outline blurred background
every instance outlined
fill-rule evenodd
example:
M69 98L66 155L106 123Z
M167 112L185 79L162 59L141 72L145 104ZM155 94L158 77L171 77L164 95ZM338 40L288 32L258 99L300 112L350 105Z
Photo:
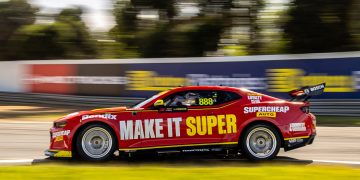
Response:
M156 93L173 87L187 85L219 85L243 87L285 99L289 98L287 92L305 86L327 82L326 93L313 99L312 111L319 115L360 116L360 0L170 0L0 0L0 102L10 102L74 106L78 108L119 106L124 105L129 106Z
M92 59L171 57L233 56L275 54L327 52L355 51L360 49L360 4L358 0L222 0L85 0L0 0L0 60L7 60L76 59Z

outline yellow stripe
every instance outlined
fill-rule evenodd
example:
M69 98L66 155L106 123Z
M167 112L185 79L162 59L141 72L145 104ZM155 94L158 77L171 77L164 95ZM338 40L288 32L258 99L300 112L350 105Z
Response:
M222 143L212 143L196 144L188 144L180 145L164 146L156 146L152 147L136 148L122 148L118 149L121 151L134 150L143 150L152 149L165 148L180 147L195 146L199 146L216 145L225 145L238 144L238 142L224 142Z
M54 150L49 150L49 152L51 152L55 153L54 156L55 157L72 157L72 152L70 151Z
M157 112L159 110L140 110L138 111L134 111L137 112L155 112L156 111Z
M300 136L298 137L284 138L284 140L297 139L303 139L311 137L309 136Z

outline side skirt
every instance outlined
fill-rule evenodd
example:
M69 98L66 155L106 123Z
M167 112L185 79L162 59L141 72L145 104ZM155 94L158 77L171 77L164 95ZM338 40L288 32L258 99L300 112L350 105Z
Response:
M220 152L226 150L234 150L238 149L238 142L227 142L223 143L198 144L181 145L167 146L148 147L140 148L119 149L120 152L130 153L141 152L147 152L161 154L183 153L203 153Z

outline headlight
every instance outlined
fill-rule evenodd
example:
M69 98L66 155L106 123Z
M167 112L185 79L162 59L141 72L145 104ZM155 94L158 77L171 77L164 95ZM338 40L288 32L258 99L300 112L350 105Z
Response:
M66 126L67 125L67 121L65 120L62 121L54 122L54 125L52 125L56 128L62 128Z

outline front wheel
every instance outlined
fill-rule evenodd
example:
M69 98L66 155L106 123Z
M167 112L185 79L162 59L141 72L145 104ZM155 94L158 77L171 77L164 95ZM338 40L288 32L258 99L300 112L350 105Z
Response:
M116 139L110 128L102 124L92 124L82 129L77 138L76 145L77 152L82 159L90 161L101 161L108 160L113 155L116 148Z
M248 159L257 161L264 160L273 159L278 153L281 146L281 142L280 137L277 130L271 126L270 126L266 124L257 124L247 128L242 138L240 143L241 145L241 150L242 152Z

